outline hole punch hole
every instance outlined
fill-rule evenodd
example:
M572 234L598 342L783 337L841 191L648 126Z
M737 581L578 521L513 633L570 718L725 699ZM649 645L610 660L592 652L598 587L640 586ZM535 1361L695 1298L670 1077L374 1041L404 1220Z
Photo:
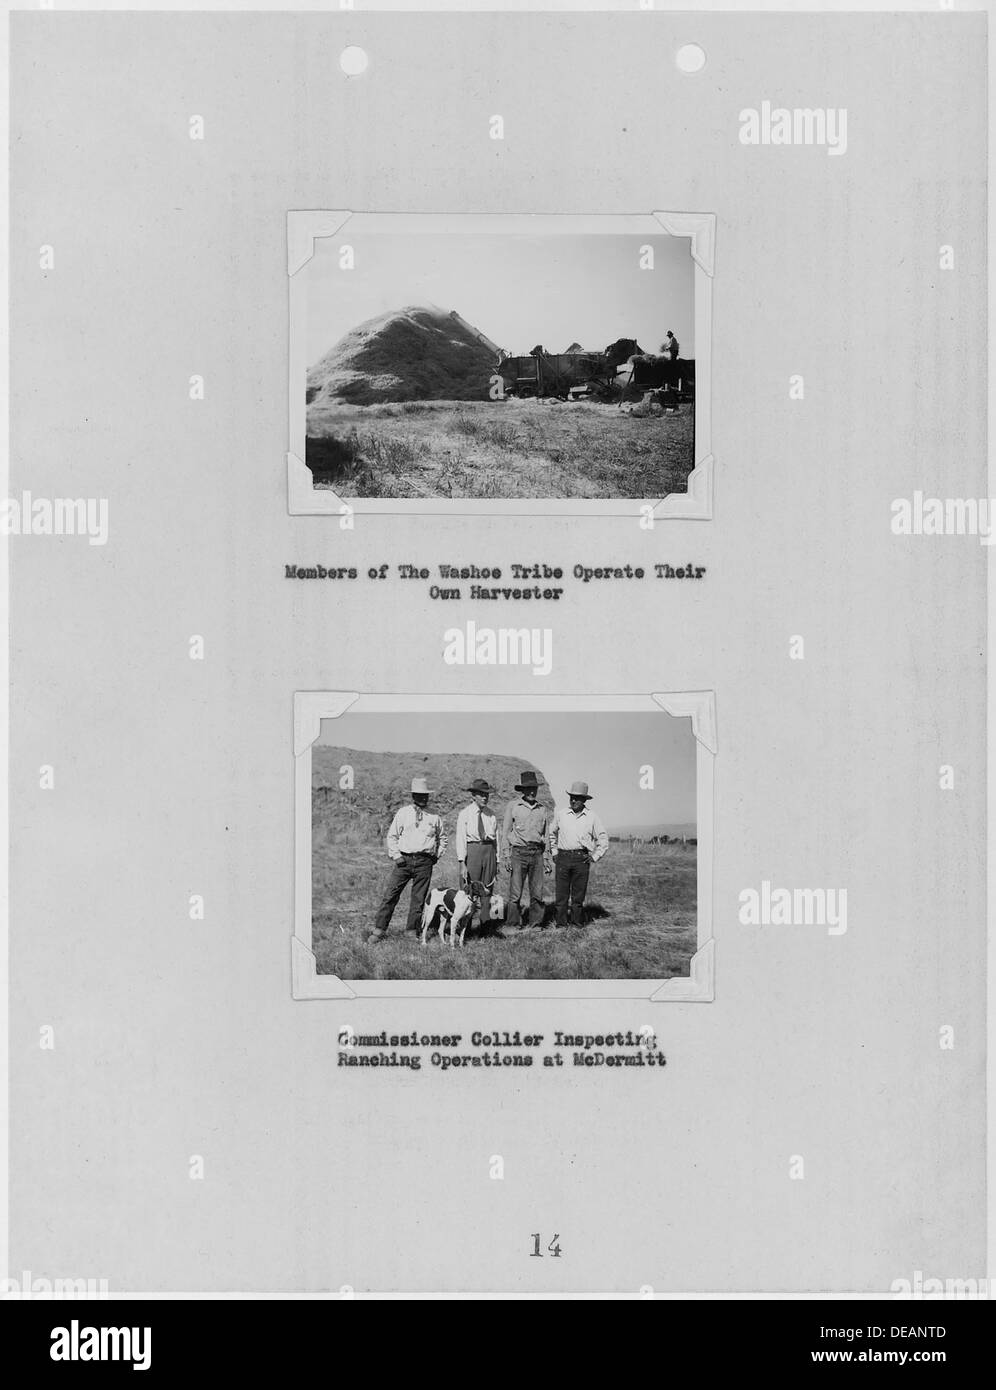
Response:
M693 74L699 72L706 64L706 55L704 50L699 44L685 44L678 50L675 59L678 68L682 73Z
M339 60L340 67L344 74L350 77L360 76L365 72L369 64L369 59L365 50L356 46L349 46L342 51Z

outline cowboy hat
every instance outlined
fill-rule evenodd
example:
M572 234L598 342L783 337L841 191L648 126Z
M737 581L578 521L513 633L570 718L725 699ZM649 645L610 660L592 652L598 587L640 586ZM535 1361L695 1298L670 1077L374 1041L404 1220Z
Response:
M577 798L586 800L592 799L588 789L588 783L581 781L575 781L567 791L567 795L572 798Z
M474 793L490 794L494 789L485 779L477 778L464 790Z
M429 795L432 790L428 785L427 779L423 777L416 777L412 779L411 788L411 793Z
M515 790L519 791L532 790L537 791L540 784L536 772L527 770L521 773L519 782L515 786Z

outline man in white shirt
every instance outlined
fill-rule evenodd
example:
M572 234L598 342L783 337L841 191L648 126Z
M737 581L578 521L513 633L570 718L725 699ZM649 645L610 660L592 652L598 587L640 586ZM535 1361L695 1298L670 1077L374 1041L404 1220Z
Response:
M394 817L386 838L387 852L394 862L391 875L377 911L374 927L367 941L374 943L386 940L391 918L406 885L411 882L411 890L406 930L417 933L421 927L421 918L435 864L446 848L447 840L441 817L426 810L431 792L426 779L417 777L411 783L411 803L400 808Z
M497 817L487 806L492 789L486 780L478 778L467 788L474 800L459 812L456 825L456 852L460 867L460 885L465 888L472 884L481 884L480 927L487 927L491 922L491 897L495 882L500 851L500 838Z
M583 907L588 885L591 865L604 856L609 846L609 837L597 814L587 806L591 798L587 782L574 782L568 792L569 810L557 809L550 830L550 839L555 868L556 927L583 926Z

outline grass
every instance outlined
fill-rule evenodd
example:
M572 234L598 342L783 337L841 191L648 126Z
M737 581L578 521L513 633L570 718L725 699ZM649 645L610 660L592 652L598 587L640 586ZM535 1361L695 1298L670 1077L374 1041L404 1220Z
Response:
M677 415L640 418L609 405L510 400L502 402L417 401L375 406L313 406L308 409L307 461L318 488L327 487L346 497L542 498L656 498L685 491L694 460L694 407L685 403Z
M475 930L467 933L465 947L451 949L432 936L424 949L406 930L408 889L396 909L388 942L372 946L365 943L390 866L383 849L345 839L316 853L313 887L313 945L320 973L332 973L344 979L448 980L453 979L658 979L688 975L690 959L696 948L696 847L679 844L660 846L614 844L592 872L586 906L586 926L580 930L552 930L554 877L544 878L547 926L541 930L506 929L501 936L483 936ZM433 875L433 886L453 885L458 881L452 847ZM507 874L499 872L498 889L507 897Z

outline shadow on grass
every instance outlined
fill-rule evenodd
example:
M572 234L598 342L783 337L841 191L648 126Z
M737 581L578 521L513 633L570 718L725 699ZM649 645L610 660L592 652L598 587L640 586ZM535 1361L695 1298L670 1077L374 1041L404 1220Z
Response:
M338 484L355 480L363 470L360 441L355 429L343 437L330 436L321 438L307 437L305 463L317 481Z
M415 495L410 486L398 492L397 478L420 463L427 451L427 445L414 438L399 438L368 433L361 437L355 427L343 436L306 437L305 465L311 470L315 483L333 487L341 493L352 496L376 496Z
M607 925L611 925L613 914L599 903L586 901L583 908L583 920L585 924L597 921L604 921ZM547 901L544 905L544 912L541 924L545 927L554 924L556 919L556 905L554 901ZM524 906L522 912L524 919L528 911Z

